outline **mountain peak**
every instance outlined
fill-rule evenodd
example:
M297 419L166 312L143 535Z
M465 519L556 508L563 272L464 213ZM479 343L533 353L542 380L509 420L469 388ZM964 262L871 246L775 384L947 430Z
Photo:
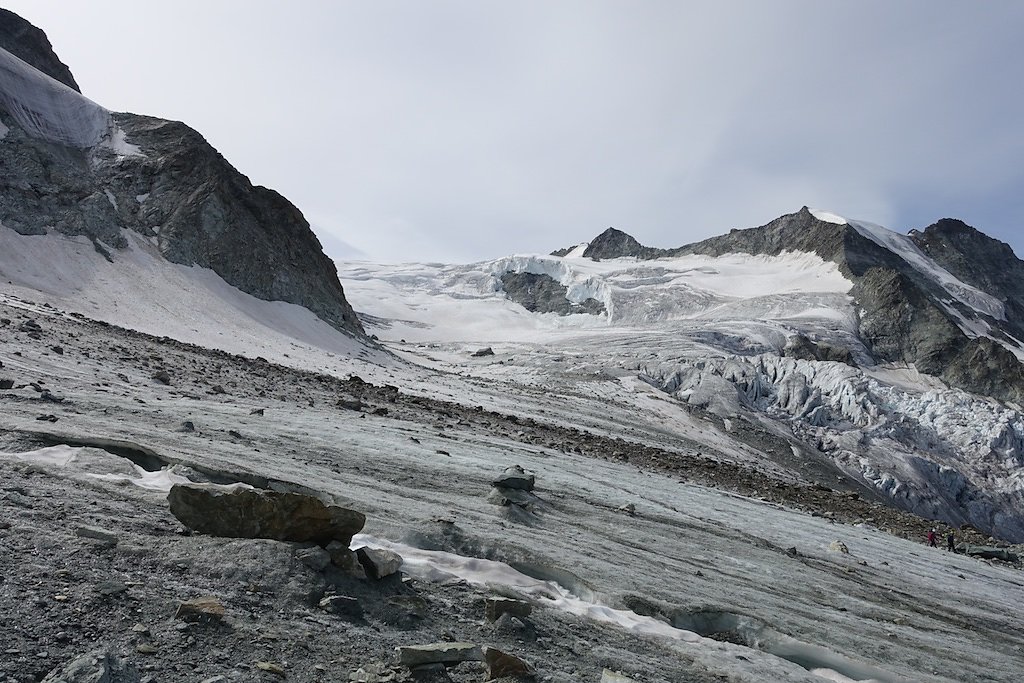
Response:
M8 10L0 8L0 47L43 73L77 91L81 91L68 66L59 59L45 33L40 29L18 15Z
M609 227L592 241L582 255L585 257L598 259L634 256L640 256L646 248L630 235L613 227Z

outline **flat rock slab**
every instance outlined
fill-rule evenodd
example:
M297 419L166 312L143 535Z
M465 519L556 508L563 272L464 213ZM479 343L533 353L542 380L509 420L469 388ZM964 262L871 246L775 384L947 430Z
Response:
M231 488L197 484L180 484L173 486L168 496L171 511L178 520L194 531L215 536L235 538L264 538L282 541L309 542L325 545L336 540L347 545L353 536L363 528L366 516L356 511L325 503L314 497L296 493L260 490L240 486Z
M441 642L428 644L400 647L396 648L400 664L411 668L432 664L455 664L468 661L483 661L483 652L480 646L471 643L459 642Z

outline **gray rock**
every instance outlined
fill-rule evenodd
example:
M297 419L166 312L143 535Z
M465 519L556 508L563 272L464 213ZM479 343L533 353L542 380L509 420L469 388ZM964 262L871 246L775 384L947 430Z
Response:
M52 670L46 677L42 679L42 683L140 683L139 672L131 665L110 652L103 650L97 650L88 654L78 657L66 665Z
M984 559L997 559L1008 562L1018 562L1018 556L1008 549L996 547L974 545L962 543L956 546L956 551L967 555Z
M93 526L80 526L76 528L76 535L83 538L87 538L99 541L106 545L113 546L117 545L119 538L115 533L99 527Z
M333 541L326 546L326 550L330 556L332 564L343 571L355 572L359 575L366 576L355 552L350 548L348 544L337 541Z
M473 357L480 357L493 356L495 351L490 347L486 347L477 350L470 355Z
M319 601L319 607L325 611L336 615L353 619L360 619L363 615L363 609L358 599L352 597L340 595L327 595Z
M317 546L307 548L301 548L295 551L295 558L314 571L322 571L328 567L331 563L331 555L324 548Z
M527 602L510 598L498 597L492 597L485 600L485 613L486 619L490 622L494 622L502 616L508 614L522 619L528 617L532 611L532 605Z
M844 554L849 554L849 550L845 543L839 540L835 540L830 543L827 549L832 552L838 552Z
M603 669L602 674L601 683L635 683L634 679L628 677L613 671L607 669Z
M0 379L0 390L9 390L13 388L14 384L14 380L8 379Z
M171 513L190 529L209 535L238 538L263 538L304 543L308 542L326 545L333 541L349 544L354 534L361 530L366 519L361 513L338 506L326 504L314 497L296 493L259 490L239 486L231 488L196 484L179 484L172 487L168 497Z
M355 552L358 560L369 578L380 579L394 574L400 570L403 563L401 555L390 550L365 547L359 547Z
M435 643L400 647L396 648L399 663L410 668L433 664L443 664L447 665L470 661L483 661L483 652L480 646L471 643L461 642L442 642Z
M531 473L527 473L521 466L517 465L505 469L502 475L495 479L491 484L495 487L528 491L532 491L535 485L535 475Z
M161 383L167 385L171 385L171 377L169 373L165 370L160 369L153 374L152 378Z

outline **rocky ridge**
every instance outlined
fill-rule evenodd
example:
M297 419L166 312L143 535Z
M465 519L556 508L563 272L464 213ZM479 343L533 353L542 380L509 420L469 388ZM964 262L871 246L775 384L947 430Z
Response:
M0 121L9 131L0 141L0 224L23 235L40 235L51 231L90 239L98 251L111 259L128 246L123 231L132 231L156 243L164 257L175 263L209 268L234 287L265 300L279 300L304 306L337 329L361 337L364 332L345 296L333 262L328 258L301 212L277 192L250 183L196 131L181 123L133 114L114 114L107 140L83 150L28 135L10 114L0 108ZM8 12L0 15L0 47L40 69L45 75L73 85L73 78L53 52L43 32L26 28L27 22Z
M946 219L910 237L921 250L957 277L1004 302L1005 318L998 318L980 312L954 299L950 293L894 252L871 240L852 226L821 220L805 207L796 213L785 215L761 227L739 230L674 249L647 248L625 233L610 228L593 241L583 255L594 258L634 257L645 260L696 254L715 256L738 253L774 256L786 251L804 251L837 264L842 274L854 283L851 295L860 314L858 335L875 360L911 363L920 371L938 377L953 386L1002 400L1024 401L1024 364L997 340L1024 335L1024 311L1021 307L1019 277L1024 271L1024 265L1005 244L987 237L959 221ZM970 336L961 329L960 319L982 323L990 330L990 336Z

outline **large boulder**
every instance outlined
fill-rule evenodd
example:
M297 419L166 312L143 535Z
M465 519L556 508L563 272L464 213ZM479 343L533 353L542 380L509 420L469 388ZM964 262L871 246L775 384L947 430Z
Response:
M260 490L241 486L225 487L201 484L179 484L172 487L168 497L171 513L191 530L210 535L237 538L260 538L326 545L334 541L349 545L353 536L363 528L366 516L356 511L325 503L314 497L296 493Z

